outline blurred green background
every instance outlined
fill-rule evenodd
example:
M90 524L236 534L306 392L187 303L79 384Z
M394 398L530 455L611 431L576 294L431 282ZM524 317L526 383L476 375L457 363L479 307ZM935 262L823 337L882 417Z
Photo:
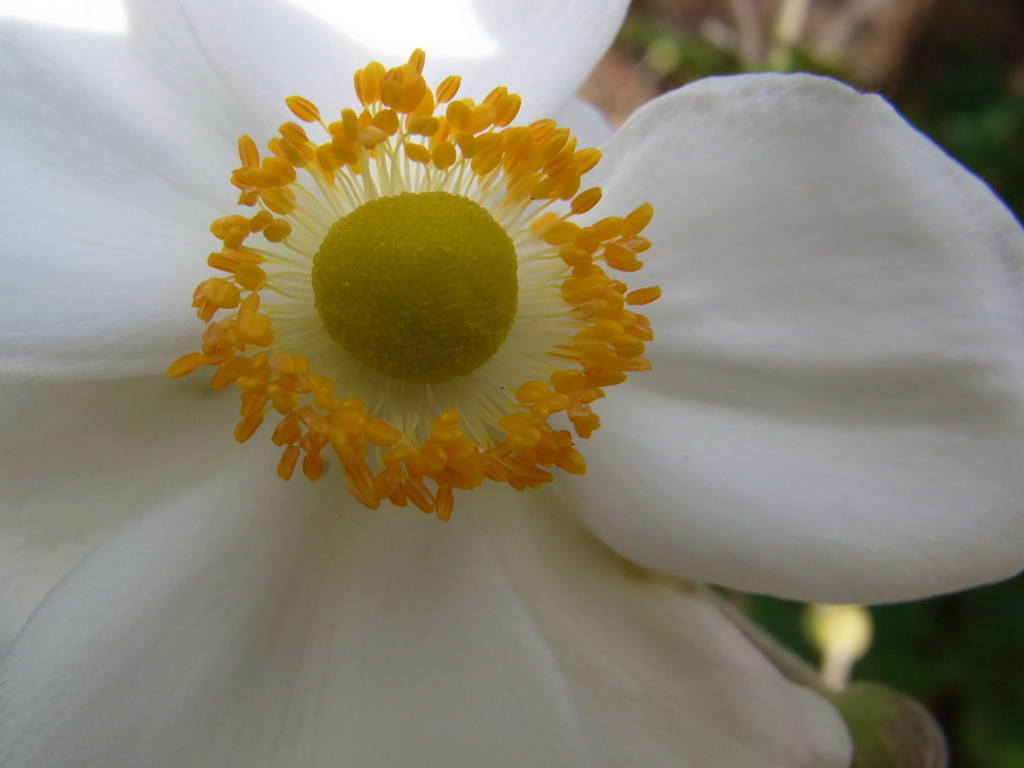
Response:
M637 0L615 45L581 92L618 123L639 105L663 91L707 75L771 69L809 71L834 75L861 89L883 93L916 126L989 184L1024 222L1024 3L1020 0ZM872 608L876 631L871 649L854 669L854 677L885 682L918 698L935 714L948 735L953 766L960 768L1024 768L1024 576L1003 583L926 601ZM802 604L754 596L746 605L752 617L813 664L818 660L804 630Z

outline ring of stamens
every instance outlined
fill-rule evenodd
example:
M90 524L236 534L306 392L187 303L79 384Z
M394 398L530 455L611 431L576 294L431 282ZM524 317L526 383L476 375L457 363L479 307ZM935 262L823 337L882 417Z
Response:
M326 141L315 142L298 122L285 122L263 158L249 136L239 139L240 167L231 175L242 205L260 208L254 214L225 216L210 226L223 247L209 256L207 264L225 274L200 283L192 302L206 327L200 350L180 357L167 370L175 378L212 365L215 390L234 385L241 390L241 420L233 432L240 443L250 438L272 410L280 415L270 439L283 450L276 474L289 480L301 458L303 475L315 482L325 469L323 450L329 446L340 462L351 495L374 510L385 499L450 518L456 489L472 489L488 479L522 490L553 481L550 467L581 475L587 468L569 430L556 428L562 418L580 438L589 438L601 422L590 406L631 372L651 369L643 345L654 337L648 320L627 307L652 303L661 293L656 285L632 291L605 271L635 272L643 266L637 255L651 246L640 234L654 213L646 202L624 217L609 216L583 226L571 220L592 210L601 199L600 187L580 190L582 177L599 162L599 150L576 147L576 139L551 119L512 127L521 99L499 86L480 103L455 98L461 79L451 75L432 91L421 76L425 54L417 49L406 64L387 70L375 61L355 74L355 90L364 110L343 109L339 120L326 123L314 103L295 95L285 101L297 119L324 129ZM310 276L312 260L332 223L368 202L392 195L436 191L463 196L486 208L512 239L518 261L519 293L516 319L507 339L492 360L447 385L411 384L370 374L309 318L315 316ZM459 407L443 407L447 397Z

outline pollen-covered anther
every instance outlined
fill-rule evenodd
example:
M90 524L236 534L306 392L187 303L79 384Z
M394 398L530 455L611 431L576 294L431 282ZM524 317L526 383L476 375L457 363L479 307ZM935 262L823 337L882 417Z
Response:
M214 389L236 386L241 396L235 439L249 441L270 416L270 440L282 450L275 472L286 481L297 471L316 482L336 459L351 496L372 510L386 501L450 519L456 496L489 480L525 490L553 481L552 468L582 476L587 465L573 438L589 438L601 423L592 406L630 373L651 368L643 355L654 334L647 319L631 310L661 296L657 285L631 290L613 275L638 271L651 244L642 234L654 212L647 202L624 216L590 217L602 202L602 189L583 185L583 177L601 160L599 150L579 146L570 131L549 118L514 126L522 99L499 85L478 102L459 93L462 79L453 74L432 90L422 75L426 55L417 49L406 62L390 69L374 61L354 74L357 108L343 107L333 121L303 95L284 99L294 119L282 122L263 156L250 136L238 139L239 166L230 176L240 204L254 210L215 219L209 231L222 245L206 259L219 275L203 281L193 293L193 307L206 326L200 351L186 353L167 368L174 378L211 366Z

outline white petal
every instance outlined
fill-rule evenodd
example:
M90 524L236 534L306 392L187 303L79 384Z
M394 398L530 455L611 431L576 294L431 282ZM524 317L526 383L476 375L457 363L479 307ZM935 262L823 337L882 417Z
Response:
M404 62L416 44L427 52L426 78L433 85L451 73L464 77L460 95L482 99L494 86L505 85L524 96L523 119L530 120L554 113L571 97L613 40L629 4L623 0L565 0L556 4L541 0L448 0L445 6L433 7L422 23L421 42L413 44L402 17L412 14L419 20L422 12L408 9L408 2L393 0L372 4L379 28L376 36L367 24L365 11L349 11L346 6L311 0L218 0L188 0L184 3L148 0L131 4L129 15L136 38L155 44L154 60L168 57L167 45L180 42L189 51L200 50L216 78L227 85L237 101L262 120L246 129L254 136L271 131L286 118L281 116L283 97L295 93L303 94L331 114L354 103L353 72L377 57L388 67ZM464 24L478 29L488 37L483 46L471 45L467 56L450 55L448 44L442 41L439 54L432 52L431 40L448 39L451 24ZM393 22L410 46L398 56L386 33ZM469 18L460 20L451 17L453 10Z
M487 510L486 520L496 554L538 625L570 687L595 768L702 766L848 766L850 739L836 711L818 695L789 683L755 650L703 594L703 588L641 568L607 549L566 512L537 492Z
M98 38L60 29L0 28L0 96L5 106L0 122L0 160L15 184L6 184L0 198L4 211L4 274L0 284L0 376L7 379L106 377L159 371L190 346L200 328L189 306L192 290L205 273L204 254L219 245L209 232L209 222L234 202L227 181L233 161L235 135L229 138L136 61L125 38Z
M793 691L706 603L662 587L650 589L649 603L627 606L648 588L621 578L618 560L601 549L597 560L570 537L539 546L552 595L540 600L527 572L539 555L515 550L559 532L557 520L532 531L522 514L512 531L482 530L480 517L466 508L447 526L412 509L354 510L336 483L299 484L257 479L244 467L133 523L86 559L39 608L0 669L0 753L5 767L148 768L162 766L327 768L341 764L387 766L612 766L680 764L663 750L679 743L670 724L695 735L696 727L672 720L682 696L716 732L700 736L691 765L725 765L702 747L721 746L723 756L756 755L767 765L842 765L848 746L837 716L824 703ZM663 739L620 759L629 743L608 743L616 711L625 717L617 732L622 739L653 735ZM597 570L601 587L621 583L608 606L585 583ZM562 620L550 612L565 600L580 609ZM678 654L696 682L669 668ZM515 589L493 555L497 545L504 567L514 570ZM573 659L566 632L574 632L582 653ZM672 682L652 685L651 674L667 671ZM633 699L626 702L593 699L621 694ZM640 627L618 623L624 617L644 622ZM658 722L652 724L634 710L637 705ZM567 567L545 561L568 555Z
M187 497L131 525L85 560L38 610L8 656L2 672L4 709L0 719L0 759L5 767L142 768L172 766L325 768L341 764L386 766L510 765L586 765L584 748L565 686L539 635L493 561L472 516L447 526L412 509L357 510L338 483L282 483L269 472L261 479L231 471Z
M648 198L656 208L642 284L661 283L666 295L647 309L657 333L648 350L655 371L636 375L600 404L604 426L587 448L592 475L572 484L571 495L606 542L639 562L696 579L796 598L853 603L912 598L1009 576L1024 566L1022 354L1021 272L1024 238L1014 219L985 187L902 121L884 102L821 78L769 75L711 80L672 93L639 111L606 148L606 211L625 210Z
M601 146L610 139L614 132L603 113L594 105L578 97L573 97L558 114L553 116L560 125L568 126L572 130L572 134L577 138L579 147L597 147Z
M189 485L214 475L226 459L248 449L234 442L231 431L237 420L237 399L214 394L205 381L172 381L163 376L115 381L5 387L0 393L0 652L5 650L23 623L53 585L85 554L131 517L181 493ZM273 473L273 461L263 470Z

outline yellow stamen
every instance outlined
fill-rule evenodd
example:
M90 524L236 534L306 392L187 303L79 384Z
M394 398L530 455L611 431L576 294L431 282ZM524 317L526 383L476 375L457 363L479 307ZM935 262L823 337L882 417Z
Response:
M283 122L263 158L248 135L238 141L240 166L230 177L242 205L258 208L252 215L223 216L212 223L211 232L223 245L207 262L224 277L210 277L197 287L192 302L206 327L200 352L190 352L169 365L168 374L176 378L210 365L215 390L235 385L241 393L241 419L233 434L243 443L276 411L271 441L283 450L276 473L287 481L297 469L314 482L330 467L325 449L335 456L354 499L374 510L385 500L450 519L456 490L469 490L490 479L522 490L553 481L551 467L582 476L587 468L571 434L588 439L601 423L591 406L630 372L651 369L643 354L654 334L646 318L626 308L651 303L661 295L657 285L633 290L604 271L636 272L651 242L640 235L654 213L647 202L626 215L579 222L602 202L599 186L581 190L582 178L601 159L598 149L578 148L575 136L551 119L513 127L522 99L498 86L481 102L456 97L462 80L452 75L432 91L423 78L424 53L417 49L405 64L389 69L374 61L353 76L360 109L342 108L338 119L326 124L317 105L297 94L284 100L295 118L325 134L315 140L299 122Z

